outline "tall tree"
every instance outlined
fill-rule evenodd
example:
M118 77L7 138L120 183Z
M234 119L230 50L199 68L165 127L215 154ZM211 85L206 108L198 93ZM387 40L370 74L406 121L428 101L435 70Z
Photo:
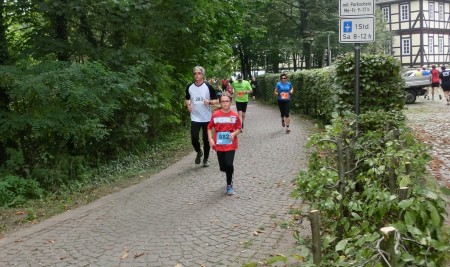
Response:
M6 32L8 27L5 19L6 9L5 5L5 0L0 0L0 65L4 65L7 61L9 57L8 49L8 45L6 37Z

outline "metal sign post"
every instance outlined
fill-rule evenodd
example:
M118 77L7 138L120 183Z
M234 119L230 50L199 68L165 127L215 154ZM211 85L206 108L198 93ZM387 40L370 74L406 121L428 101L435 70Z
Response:
M355 112L356 116L359 116L360 110L359 105L360 101L359 97L360 93L359 91L360 85L360 78L359 80L360 72L360 66L359 68L360 62L361 43L355 43Z
M374 0L340 0L339 12L340 14L339 27L340 39L340 43L355 43L355 113L358 118L360 111L359 102L360 104L360 65L361 43L373 42L375 39L375 20L374 16L375 6Z

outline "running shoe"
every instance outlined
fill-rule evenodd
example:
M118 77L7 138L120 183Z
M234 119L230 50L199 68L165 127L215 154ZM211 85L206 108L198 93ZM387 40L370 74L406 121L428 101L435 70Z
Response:
M283 119L282 122L282 127L285 127L285 123Z
M200 164L201 160L202 155L203 157L203 152L200 150L201 151L197 152L197 155L195 160L195 164Z
M442 96L440 95L439 94L439 99L442 100Z
M229 195L233 195L234 194L234 190L232 186L233 185L227 185L226 194Z
M204 161L203 162L203 167L209 167L210 165L208 160Z
M288 127L286 130L286 134L289 134L291 131Z

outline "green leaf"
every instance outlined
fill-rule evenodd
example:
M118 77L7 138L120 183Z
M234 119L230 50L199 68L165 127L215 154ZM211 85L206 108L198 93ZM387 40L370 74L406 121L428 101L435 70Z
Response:
M272 264L278 262L287 262L287 257L281 255L277 255L277 256L272 257L267 260L267 264L271 265Z
M336 252L341 251L343 251L345 248L349 240L350 239L344 239L340 241L339 241L336 246L335 249Z
M361 220L361 218L357 213L353 212L351 212L352 215L355 219L360 220Z
M434 205L430 203L427 203L428 209L430 214L431 220L434 226L437 227L441 224L441 219L438 211Z
M348 236L353 237L357 235L361 232L361 229L358 227L354 227L354 225L348 233Z
M406 224L409 225L414 225L416 219L413 213L408 211L406 211L404 218Z
M420 230L413 226L409 225L405 226L407 227L407 231L416 236L422 236L423 234Z
M410 254L406 252L405 254L404 252L401 256L402 261L407 262L415 261L414 260L415 258Z
M400 181L399 186L401 187L405 187L411 184L411 180L409 176L403 176Z
M326 235L324 239L323 240L322 246L325 250L329 245L329 244L335 240L337 238L334 236Z
M408 199L400 201L398 205L400 207L398 208L405 209L409 208L412 204L414 200L415 199Z
M436 200L440 197L437 194L428 190L424 190L423 192L424 196L425 196L433 200Z

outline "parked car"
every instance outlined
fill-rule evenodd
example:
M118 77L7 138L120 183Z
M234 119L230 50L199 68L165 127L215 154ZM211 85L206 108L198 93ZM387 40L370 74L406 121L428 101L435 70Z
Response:
M404 86L405 94L405 100L407 104L411 104L415 102L418 96L422 96L426 94L428 92L427 91L426 87L431 86L431 81L430 76L415 76L415 70L412 70L405 72L402 76L405 82L405 88Z

